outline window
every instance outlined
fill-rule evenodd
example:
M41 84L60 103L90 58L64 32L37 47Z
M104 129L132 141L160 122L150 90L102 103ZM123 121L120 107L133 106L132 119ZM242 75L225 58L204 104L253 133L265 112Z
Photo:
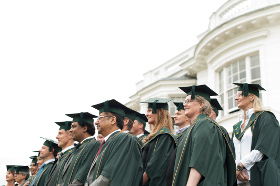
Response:
M223 116L225 112L229 113L234 111L238 109L236 104L235 97L238 87L232 83L238 82L239 83L256 83L261 84L260 63L259 58L259 54L256 54L251 56L247 56L241 59L236 61L229 65L223 68L219 73L219 91L220 103L223 108L224 108L224 112L221 112L221 116ZM260 96L261 98L261 93Z

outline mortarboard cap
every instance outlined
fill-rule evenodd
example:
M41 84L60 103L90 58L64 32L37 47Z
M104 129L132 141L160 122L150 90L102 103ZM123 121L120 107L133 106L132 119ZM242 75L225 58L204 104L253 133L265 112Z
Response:
M132 120L133 122L135 119L136 111L133 110L127 107L125 110L125 116Z
M28 172L29 174L29 167L27 166L17 166L16 169L16 173L23 172Z
M86 112L80 112L82 113L66 114L66 115L74 119L73 120L72 122L78 122L80 126L84 126L84 122L85 123L92 125L93 125L93 121L95 121L92 119L98 117L90 113Z
M217 96L218 94L211 89L206 85L200 85L196 86L194 84L193 86L185 87L179 87L180 89L186 93L188 94L186 95L191 95L191 100L195 99L195 95L198 95L204 97L209 103L210 101L210 96Z
M52 151L53 147L58 153L61 149L62 148L58 147L58 142L54 140L42 137L39 138L45 139L45 142L42 144L49 147L49 151Z
M31 151L33 152L37 152L38 154L38 158L40 156L40 152L38 151Z
M16 170L15 165L6 165L7 169L7 172L9 169L12 173L13 172Z
M223 110L223 109L219 103L217 99L211 99L210 102L212 108L216 114L217 117L218 115L218 110Z
M250 93L251 93L258 97L259 97L259 90L266 90L258 84L254 84L242 83L232 83L234 84L238 86L239 86L239 87L238 91L242 91L243 92L243 96L247 97L249 92Z
M60 126L59 130L64 129L66 131L71 129L71 127L72 121L66 121L62 122L55 122L56 124Z
M145 128L146 125L146 122L148 122L148 120L146 116L144 115L146 114L141 114L137 112L136 114L135 112L135 116L134 120L136 120L143 124Z
M34 163L36 167L37 161L37 156L30 156L29 158L32 160L31 163Z
M152 108L153 109L152 112L154 114L156 113L156 109L160 109L162 108L168 111L168 102L172 100L172 98L150 98L147 100L140 103L148 103L148 108Z
M186 110L184 108L183 102L172 102L175 104L178 111L182 110Z
M99 110L99 114L103 113L104 112L113 112L118 114L123 118L125 115L125 110L129 109L124 105L120 103L114 99L110 99L112 100L108 100L104 102L94 105L92 105L92 107L98 110Z

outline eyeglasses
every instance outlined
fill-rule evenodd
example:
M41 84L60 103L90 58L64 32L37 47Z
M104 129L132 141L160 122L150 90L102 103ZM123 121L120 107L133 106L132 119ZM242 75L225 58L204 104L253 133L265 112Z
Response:
M185 105L186 104L190 104L188 103L193 102L193 100L186 100L182 103Z
M99 121L103 118L108 117L114 117L112 116L98 116L97 120Z
M243 93L238 93L237 92L236 97L242 97L243 95Z

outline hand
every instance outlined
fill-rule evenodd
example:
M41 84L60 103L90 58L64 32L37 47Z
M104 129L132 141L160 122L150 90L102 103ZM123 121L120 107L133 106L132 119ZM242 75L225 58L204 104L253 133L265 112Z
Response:
M247 181L249 178L244 171L240 171L236 170L236 178L240 181Z
M28 181L22 186L28 186L29 185L29 181Z

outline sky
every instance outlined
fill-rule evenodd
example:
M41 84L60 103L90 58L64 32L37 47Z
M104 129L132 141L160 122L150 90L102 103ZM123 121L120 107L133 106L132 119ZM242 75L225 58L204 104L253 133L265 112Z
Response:
M130 101L129 97L136 93L136 83L143 79L143 74L162 64L191 47L197 43L197 36L207 30L211 14L224 4L227 0L198 0L194 1L184 0L167 1L163 0L146 0L138 1L124 0L90 1L86 0L80 1L66 0L32 1L28 0L22 1L11 0L7 1L0 1L0 99L1 126L0 135L1 151L0 162L0 185L6 184L5 177L6 165L29 165L31 161L28 157L37 154L32 152L40 149L44 141L40 136L55 139L59 127L53 122L70 120L65 114L83 112L89 112L98 116L98 111L90 106L111 99L115 99L124 104Z

